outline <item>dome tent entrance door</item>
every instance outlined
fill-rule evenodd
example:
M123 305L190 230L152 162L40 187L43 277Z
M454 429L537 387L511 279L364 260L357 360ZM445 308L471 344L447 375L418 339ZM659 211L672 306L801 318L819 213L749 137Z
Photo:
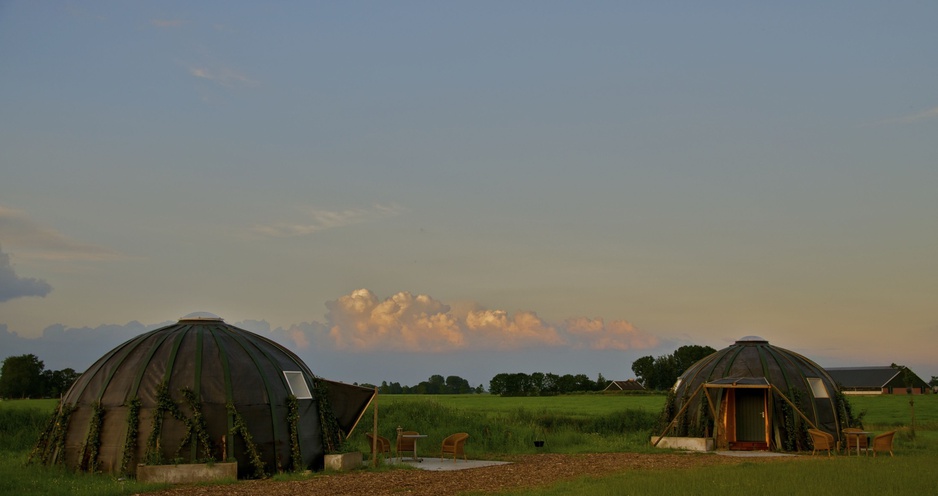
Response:
M736 421L736 441L730 445L732 449L758 449L763 450L768 448L766 437L767 428L766 407L766 389L760 388L756 389L740 388L734 390Z
M721 419L717 426L717 437L722 437L724 446L732 450L769 450L772 403L772 387L764 377L747 377L745 378L725 378L706 383L704 387L708 401L712 404L719 404L720 413L717 418ZM716 400L710 395L715 393L722 400Z

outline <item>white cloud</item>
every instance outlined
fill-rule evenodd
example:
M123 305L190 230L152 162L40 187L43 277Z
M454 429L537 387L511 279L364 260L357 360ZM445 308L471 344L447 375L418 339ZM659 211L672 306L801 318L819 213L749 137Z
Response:
M647 349L657 347L660 343L657 337L641 332L630 323L623 320L615 320L606 325L602 318L592 319L584 317L578 317L565 320L564 327L567 334L571 337L571 341L577 346L592 349L612 349L616 350Z
M415 295L405 292L400 292L381 302L370 290L360 289L325 304L329 310L327 317L330 327L329 335L337 349L363 351L387 350L392 351L445 351L464 347L464 335L455 319L449 313L449 307L425 295Z
M465 319L465 326L468 332L472 335L475 346L484 349L519 349L535 346L562 346L566 344L555 327L548 324L541 319L533 312L517 312L513 317L503 310L475 310L468 313Z
M551 324L538 317L534 312L522 311L512 315L505 311L478 308L470 309L460 314L451 310L450 306L429 296L400 292L382 301L368 289L359 289L326 304L329 311L327 315L328 343L322 343L322 336L312 337L318 342L341 350L366 352L379 350L419 352L436 352L470 350L518 350L541 347L602 350L627 350L651 348L659 344L658 339L639 330L626 321L615 321L605 324L602 319L572 318L561 324Z
M56 260L61 261L84 260L96 261L122 258L120 254L109 249L99 246L74 240L54 230L42 227L35 222L24 212L0 206L0 241L17 249L17 256L26 259Z
M376 205L370 208L349 209L340 211L335 211L316 209L310 209L306 212L305 219L295 222L278 222L267 225L254 226L252 230L256 233L273 237L296 237L309 235L320 231L368 222L373 222L398 215L404 211L402 207L395 205Z

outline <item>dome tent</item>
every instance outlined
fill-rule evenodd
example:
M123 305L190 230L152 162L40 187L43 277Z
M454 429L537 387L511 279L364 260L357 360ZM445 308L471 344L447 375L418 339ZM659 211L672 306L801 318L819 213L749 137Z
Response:
M669 423L662 435L713 437L716 447L721 449L795 451L809 447L807 428L817 428L840 438L841 429L848 427L849 413L837 384L822 367L800 354L774 346L758 336L747 336L691 365L676 381L664 409L664 416Z
M274 341L228 324L215 315L200 312L185 316L175 324L139 335L108 352L83 373L64 396L55 419L41 438L36 450L43 462L64 464L77 469L115 473L134 473L138 463L193 463L206 460L237 460L239 476L270 474L279 469L322 468L325 451L343 435L349 435L375 394L373 390L317 378L299 357Z

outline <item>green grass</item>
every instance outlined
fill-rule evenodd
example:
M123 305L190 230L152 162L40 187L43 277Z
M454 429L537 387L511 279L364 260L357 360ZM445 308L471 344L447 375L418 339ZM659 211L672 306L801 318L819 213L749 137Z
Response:
M0 410L21 410L25 409L30 410L39 410L51 413L58 403L58 400L54 399L27 399L25 400L0 400Z
M404 403L431 401L471 413L489 415L500 413L510 413L522 408L531 411L541 411L545 410L562 413L567 416L576 417L585 417L608 414L628 409L635 410L643 410L656 414L660 412L666 400L666 394L593 394L535 397L503 397L484 394L482 395L379 395L379 409L385 405L394 405Z
M848 397L855 415L863 414L864 427L869 428L883 429L911 425L912 407L908 404L911 398L914 402L914 407L916 426L934 430L938 430L938 395L934 394L910 396L906 395L850 396Z
M426 445L436 448L444 437L457 432L467 432L470 436L466 449L469 457L498 459L507 455L543 452L574 453L648 450L648 439L664 401L662 395L580 395L548 397L502 397L485 395L382 395L378 398L379 434L392 440L396 438L396 429L399 425L405 430L413 430L427 435ZM350 439L353 448L370 452L364 433L370 431L373 411L369 408L356 432ZM535 448L534 440L545 440L544 448Z
M583 478L536 490L508 493L512 495L611 494L673 495L690 494L711 495L747 491L768 495L856 493L895 494L933 494L935 483L927 474L938 464L938 395L915 396L915 434L913 438L908 396L849 397L854 413L863 413L864 428L876 432L899 429L895 442L896 457L799 457L790 461L748 462L737 465L669 471L651 470L631 471L600 478ZM648 438L666 397L662 395L610 395L588 394L552 397L502 397L486 395L421 396L403 395L381 395L378 400L380 434L393 439L397 425L429 435L424 455L430 456L442 438L454 432L467 431L471 436L466 448L470 458L499 458L513 454L545 452L571 453L628 451L658 452L649 447ZM0 401L0 494L124 495L158 489L108 476L76 473L61 467L45 467L25 465L27 455L56 404L54 400ZM372 415L369 409L350 441L352 448L369 452L363 433L370 430ZM540 450L532 445L535 438L546 440L546 446Z
M8 400L0 402L0 494L67 496L126 495L165 488L167 485L141 484L133 480L122 480L111 476L76 472L61 466L50 467L27 464L27 457L57 404L57 400Z
M849 398L854 414L863 414L863 425L866 430L876 433L881 433L891 430L898 430L894 442L895 448L908 454L938 450L938 394L922 395L913 396L915 420L914 435L912 425L912 408L909 404L910 396L904 395L851 396Z
M764 495L837 494L872 494L883 495L934 494L936 485L930 474L938 463L938 395L914 396L915 436L911 435L912 414L907 395L887 396L850 396L849 400L855 413L864 413L864 429L879 433L894 429L899 430L893 444L896 456L859 457L839 455L832 457L800 457L796 459L766 463L750 462L737 465L690 469L674 472L654 470L625 472L606 477L577 479L541 488L500 493L507 496L549 496L575 494L618 495L699 495L703 496L747 493Z

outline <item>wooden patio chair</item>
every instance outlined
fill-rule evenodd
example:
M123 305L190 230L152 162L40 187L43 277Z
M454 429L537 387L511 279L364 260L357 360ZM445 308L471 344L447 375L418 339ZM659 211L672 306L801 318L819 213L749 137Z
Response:
M869 436L865 436L853 434L851 433L862 432L862 429L854 428L844 428L844 432L846 439L846 452L849 453L852 451L857 450L859 443L859 449L862 450L868 454L870 441Z
M465 443L469 436L467 433L456 433L445 438L442 443L440 459L444 459L446 454L452 454L454 463L457 456L461 455L463 459L467 461L464 450Z
M812 441L813 447L812 455L814 455L820 450L827 450L829 458L831 455L831 450L836 451L837 447L836 447L833 435L816 429L807 429Z
M399 431L399 433L396 444L396 453L399 460L402 460L402 452L410 452L416 458L416 438L405 438L404 435L419 435L419 433L415 431Z
M875 458L877 452L883 451L884 452L888 451L891 457L893 454L892 448L893 444L893 439L896 432L895 430L874 436L872 443L872 451Z
M365 433L366 437L368 441L369 448L371 449L371 454L373 458L376 455L375 444L377 444L377 454L385 455L390 457L391 451L391 447L389 439L386 438L379 435L377 437L377 443L374 442L374 436L370 433Z

